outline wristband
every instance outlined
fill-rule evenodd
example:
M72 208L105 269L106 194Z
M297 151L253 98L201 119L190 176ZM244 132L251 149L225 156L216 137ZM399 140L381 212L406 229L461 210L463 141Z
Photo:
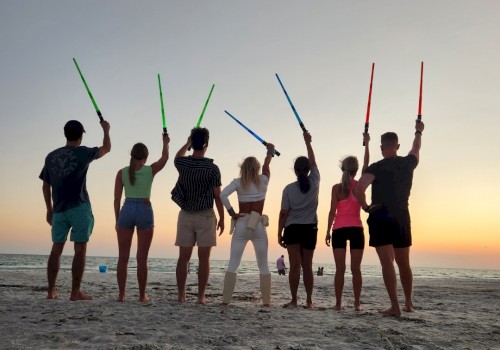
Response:
M418 135L422 136L422 132L421 131L417 131L416 130L415 135L420 134Z
M364 212L365 211L367 213L369 213L369 209L370 207L368 204L366 207L362 208Z
M228 214L232 217L236 216L236 214L233 208L229 208L231 209L227 209Z

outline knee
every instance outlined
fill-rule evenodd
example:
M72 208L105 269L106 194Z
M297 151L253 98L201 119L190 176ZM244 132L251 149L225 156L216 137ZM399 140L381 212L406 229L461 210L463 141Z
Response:
M336 265L336 272L338 273L345 274L346 269L346 265L344 264L340 264L342 265Z

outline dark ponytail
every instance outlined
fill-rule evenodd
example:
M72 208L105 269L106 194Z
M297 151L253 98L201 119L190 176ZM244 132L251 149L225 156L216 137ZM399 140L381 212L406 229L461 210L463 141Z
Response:
M310 167L310 162L308 158L303 156L297 158L294 164L294 170L298 180L300 189L302 193L307 193L311 187L308 175L310 171L311 165Z

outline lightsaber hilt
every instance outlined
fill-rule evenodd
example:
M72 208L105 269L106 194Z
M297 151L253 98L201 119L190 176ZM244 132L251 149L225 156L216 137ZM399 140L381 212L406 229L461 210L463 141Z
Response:
M417 116L417 122L421 122L422 115L420 114L418 115Z
M280 152L278 152L275 148L274 153L275 154L278 156L280 156ZM267 147L267 142L263 141L262 144ZM274 155L273 156L274 158Z
M308 130L307 130L302 122L299 123L299 124L301 128L303 131L303 132L308 133Z
M364 128L364 133L367 134L368 132L369 127L369 123L367 122L366 121ZM365 142L363 138L363 146L365 146Z
M98 116L100 120L100 122L104 121L104 119L100 110L98 110L96 111Z
M165 127L163 127L163 136L166 136L167 134L167 128Z

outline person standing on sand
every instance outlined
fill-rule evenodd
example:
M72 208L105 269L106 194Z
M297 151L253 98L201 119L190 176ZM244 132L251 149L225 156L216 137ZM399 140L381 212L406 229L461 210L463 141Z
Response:
M284 255L282 255L277 259L276 266L277 264L278 274L281 275L286 275L286 267L284 257Z
M252 241L255 250L257 263L260 273L260 284L263 306L268 307L271 301L271 276L268 264L268 240L266 228L269 222L268 216L262 214L270 176L270 164L275 152L273 144L267 143L267 154L260 174L261 165L255 157L246 157L240 167L240 178L236 178L221 191L221 200L232 219L232 233L230 257L224 280L223 295L223 305L229 305L235 286L237 274L243 253L248 241ZM228 198L236 190L239 203L239 213L235 212Z
M186 303L186 294L185 290L188 271L188 266L195 243L198 246L199 267L198 272L198 303L203 304L207 303L205 292L208 282L210 267L209 263L211 248L216 245L216 232L218 228L221 235L224 230L224 214L223 205L220 198L221 186L221 175L218 167L213 163L213 159L205 158L209 140L209 131L205 128L193 128L185 145L180 148L175 157L174 164L179 173L178 181L171 193L172 199L181 209L178 216L176 241L174 245L179 246L179 256L176 269L176 274L178 290L178 302ZM213 209L214 199L219 216L218 222ZM192 156L184 156L189 147L193 148Z
M317 241L317 212L320 176L311 142L312 138L308 132L304 132L303 136L307 149L308 157L301 156L296 159L294 165L294 171L298 181L288 184L283 191L278 226L278 242L282 247L287 249L290 264L289 275L289 282L292 299L285 307L297 307L297 292L300 279L300 271L303 270L303 278L307 296L306 303L307 308L315 307L312 301L312 294L314 283L314 278L312 264L313 256Z
M125 298L125 290L127 278L127 269L134 230L136 226L138 239L136 256L137 262L137 276L139 287L139 298L141 302L151 301L146 294L146 287L148 275L147 259L153 236L154 228L154 216L150 198L153 179L156 174L163 169L169 157L168 147L170 140L167 134L163 134L162 154L159 160L150 166L145 166L149 153L147 148L142 142L134 145L131 152L130 165L118 171L115 181L114 202L114 208L116 223L116 228L119 250L119 255L117 269L117 280L119 288L119 294L118 301L124 302ZM122 195L124 188L126 199L120 211L120 204Z
M359 166L357 158L353 156L348 156L343 159L341 163L342 177L341 182L332 186L331 199L331 205L328 218L327 232L325 239L326 246L330 246L331 241L336 268L334 280L334 286L336 299L335 310L342 310L342 296L344 284L344 276L346 268L346 255L347 241L350 242L351 267L354 298L354 307L355 311L361 311L360 297L362 285L361 263L365 244L365 239L363 230L363 226L360 215L361 206L353 194L353 189L358 181L354 180L357 173ZM364 172L368 166L369 162L369 144L370 138L368 132L363 135L365 148L362 172ZM329 230L332 229L331 235Z
M381 312L387 315L400 316L401 312L397 295L397 279L394 267L394 259L397 263L405 298L405 306L403 310L409 312L414 311L412 299L413 279L409 256L412 241L409 208L408 202L412 185L413 173L418 164L422 133L424 129L424 122L417 121L415 125L415 135L412 147L408 155L404 157L398 156L397 152L399 148L398 137L396 133L388 132L381 136L381 150L383 159L370 165L363 174L353 192L364 210L370 213L367 222L369 226L370 240L369 245L375 247L381 264L384 281L391 303L391 307ZM365 191L372 184L372 205L367 205Z
M79 121L71 120L64 125L64 134L66 138L66 145L49 153L45 159L44 166L39 176L43 183L42 189L46 207L46 220L51 227L51 232L53 244L47 265L48 287L47 299L57 299L56 279L60 268L60 260L69 231L71 230L70 240L74 242L74 256L72 266L72 284L70 300L92 300L90 296L82 292L80 288L83 275L85 268L87 243L93 230L94 222L89 196L86 187L86 177L89 165L94 160L102 157L112 149L109 134L110 126L108 122L103 120L100 123L104 133L103 143L101 147L89 148L81 145L84 131L84 127Z

